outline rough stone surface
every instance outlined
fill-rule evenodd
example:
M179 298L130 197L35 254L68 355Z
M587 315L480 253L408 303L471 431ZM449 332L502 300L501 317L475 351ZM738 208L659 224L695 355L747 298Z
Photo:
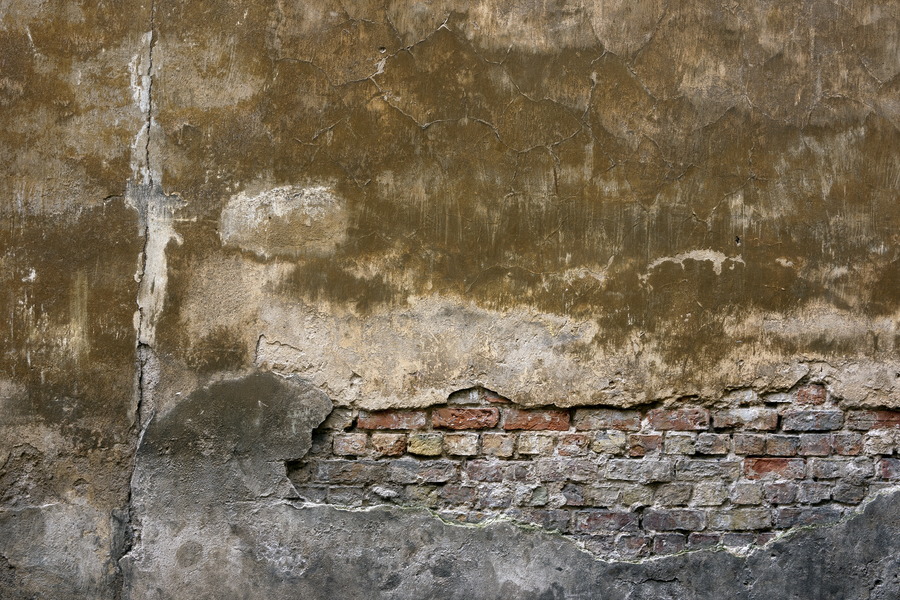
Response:
M8 0L0 9L0 598L221 598L353 597L690 598L895 598L897 594L897 496L868 500L900 481L900 318L900 213L896 209L900 140L898 11L894 0L723 3L692 1L430 2L237 2ZM684 529L646 529L644 513L664 524Z

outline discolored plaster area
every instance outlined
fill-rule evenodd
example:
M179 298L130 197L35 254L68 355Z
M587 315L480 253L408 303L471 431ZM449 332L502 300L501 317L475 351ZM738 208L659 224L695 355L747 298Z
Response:
M896 537L900 280L898 247L898 8L891 2L722 3L710 2L328 2L20 2L0 6L0 338L0 596L18 598L316 597L325 589L350 597L764 597L892 597L898 592L891 547ZM547 509L566 512L567 528L454 495L451 515L436 499L452 484L464 489L537 487L546 461L588 461L590 480L552 479ZM757 483L767 496L751 509L772 519L739 548L724 541L752 535L718 514L749 510L732 488ZM585 531L600 511L618 511L666 550L648 559L627 531ZM390 461L421 471L448 460L459 480L400 482L402 493L388 497ZM563 487L649 490L638 501L569 505ZM522 481L472 479L476 461L526 463ZM704 514L702 527L644 528L647 513ZM471 431L456 428L460 415L432 420L449 408L474 410ZM615 473L652 473L664 462L666 481L622 480ZM778 518L794 509L829 516L820 523ZM513 436L511 455L492 455L493 436ZM399 455L379 455L384 436L409 444ZM729 488L719 504L698 504L702 490ZM519 415L531 429L506 431L508 415ZM694 464L715 480L700 481L679 466ZM628 414L624 430L596 418ZM688 543L712 532L723 537L701 548ZM782 500L794 488L829 494ZM367 414L387 418L391 427L366 427ZM683 500L659 499L677 487L692 490ZM341 476L379 472L385 477L347 482ZM423 425L385 416L425 414ZM530 454L531 438L553 442Z
M170 310L163 318L161 342L172 355L200 353L201 339L226 332L244 349L241 362L309 377L340 402L378 408L434 404L450 390L479 383L525 403L632 405L693 395L713 397L730 388L751 385L762 391L792 385L823 364L835 386L853 378L851 397L863 405L896 403L897 222L893 208L897 177L896 10L888 4L727 7L708 2L628 8L614 2L534 8L515 5L331 5L325 3L189 6L160 3L156 116L165 146L164 187L188 199L175 227L186 242L170 252ZM240 303L225 318L208 310L226 288ZM330 199L313 210L296 208L316 196Z
M7 598L113 598L120 586L116 558L124 551L130 472L134 448L135 339L133 321L139 255L143 245L136 216L124 196L132 175L133 140L146 121L133 95L144 47L146 11L137 3L13 2L0 6L0 204L0 444L0 596Z

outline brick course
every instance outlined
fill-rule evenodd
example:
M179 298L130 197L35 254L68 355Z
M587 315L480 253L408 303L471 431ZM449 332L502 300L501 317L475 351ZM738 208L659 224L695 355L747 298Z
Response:
M749 392L735 395L742 407L714 410L688 405L649 409L577 408L520 408L500 396L466 391L437 407L366 412L339 407L315 433L309 458L291 467L290 476L299 500L356 506L386 503L428 507L460 522L473 523L500 514L581 540L587 548L628 559L719 546L743 547L764 543L776 533L795 527L833 523L875 490L900 483L900 411L858 410L843 413L821 384L805 384L790 392L759 396Z

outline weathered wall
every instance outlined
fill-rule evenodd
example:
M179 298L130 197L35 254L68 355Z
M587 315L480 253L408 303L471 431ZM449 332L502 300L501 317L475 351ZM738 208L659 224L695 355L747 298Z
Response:
M337 585L348 595L487 597L764 597L789 584L795 597L890 597L899 593L895 564L883 559L898 531L900 415L900 132L900 7L893 1L723 3L707 1L414 2L154 1L86 2L13 0L0 4L0 536L0 596L77 598L290 597Z

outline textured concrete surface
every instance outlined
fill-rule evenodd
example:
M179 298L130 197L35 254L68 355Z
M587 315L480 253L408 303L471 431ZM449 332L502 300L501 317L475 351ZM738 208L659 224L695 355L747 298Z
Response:
M422 513L380 508L366 513L291 506L284 463L299 459L330 404L349 410L434 406L456 391L482 385L523 406L735 407L747 393L791 394L806 383L823 384L840 409L900 409L900 243L896 201L900 171L900 12L892 0L729 3L691 1L427 2L140 1L11 0L0 3L0 545L0 596L14 598L179 597L220 597L282 594L287 587L319 594L331 576L352 595L372 588L371 572L399 598L438 572L454 575L439 591L465 598L477 581L496 596L554 595L614 597L623 581L648 581L627 593L686 598L741 581L745 597L760 597L784 580L801 597L896 595L888 563L873 557L897 535L888 498L846 524L779 542L777 555L737 559L719 551L636 565L603 563L552 537L504 524L476 529L447 526ZM528 580L529 554L565 570L578 563L592 576L573 578L538 569L557 588ZM397 554L367 554L366 548L392 547L407 535L430 556L405 567ZM835 552L822 554L824 539L842 539ZM304 568L331 558L343 568ZM181 561L170 582L158 570ZM895 455L890 440L876 453ZM498 568L483 560L494 549ZM459 557L445 569L441 555Z

